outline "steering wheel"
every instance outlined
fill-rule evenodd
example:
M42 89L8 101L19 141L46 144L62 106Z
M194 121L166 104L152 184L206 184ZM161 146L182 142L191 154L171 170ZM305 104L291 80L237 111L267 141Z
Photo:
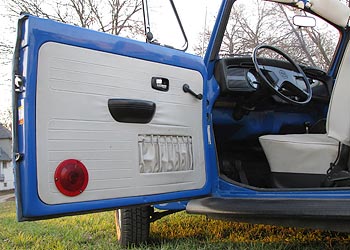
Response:
M303 71L298 64L285 53L279 49L275 47L267 45L259 45L254 48L252 55L252 59L257 72L261 78L274 93L286 102L299 105L303 105L308 103L312 97L312 91L310 83L308 79ZM268 49L274 51L285 59L293 66L294 70L289 70L282 68L276 71L276 66L264 65L258 62L265 60L262 58L258 58L257 54L260 49ZM299 84L303 82L305 84Z

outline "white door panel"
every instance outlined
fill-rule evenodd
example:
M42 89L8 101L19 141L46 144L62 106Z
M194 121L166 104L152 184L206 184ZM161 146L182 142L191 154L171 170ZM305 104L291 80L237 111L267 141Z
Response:
M134 196L198 189L202 188L206 181L203 142L202 117L202 102L182 90L182 86L186 83L197 93L203 93L203 79L201 74L196 71L98 51L50 42L41 47L39 53L36 99L36 130L38 193L42 201L48 204L57 204ZM54 183L54 172L60 162L71 158L79 160L87 167L89 174L89 182L85 191L78 196L70 197L60 194ZM107 102L112 98L135 99L153 101L156 105L156 112L151 122L147 124L121 123L115 121L109 112ZM170 87L168 93L151 89L151 77L163 77L169 79Z

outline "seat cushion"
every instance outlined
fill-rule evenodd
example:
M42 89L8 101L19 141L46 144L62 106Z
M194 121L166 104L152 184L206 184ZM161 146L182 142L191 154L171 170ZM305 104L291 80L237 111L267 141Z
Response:
M338 141L329 137L325 134L289 134L287 135L265 135L260 137L259 139L267 158L272 172L283 173L323 174L326 174L331 162L334 162L338 153Z

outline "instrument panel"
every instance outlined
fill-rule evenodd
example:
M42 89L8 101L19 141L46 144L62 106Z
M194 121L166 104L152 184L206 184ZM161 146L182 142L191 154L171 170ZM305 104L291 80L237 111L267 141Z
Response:
M218 61L215 67L215 76L220 86L222 94L242 94L255 92L257 90L261 87L261 80L253 64L251 57L235 57L231 58L224 58ZM263 72L265 76L269 79L271 83L276 85L284 82L282 81L291 81L302 89L304 89L304 84L303 80L294 77L295 72L290 64L283 62L285 61L271 60L265 60L265 64Z
M227 70L227 79L226 86L227 84L227 89L233 91L254 91L258 88L259 84L257 78L257 72L253 69L246 68L232 67L228 67Z

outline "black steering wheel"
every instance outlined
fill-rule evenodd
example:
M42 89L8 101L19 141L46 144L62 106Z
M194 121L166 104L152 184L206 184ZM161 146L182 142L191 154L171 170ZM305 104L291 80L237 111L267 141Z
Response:
M274 93L285 101L289 103L301 105L307 104L311 100L312 96L312 91L310 83L308 79L303 71L298 64L285 53L279 49L275 47L267 45L259 45L254 48L252 55L252 59L256 70L261 78ZM288 70L284 68L277 68L276 66L264 65L258 62L265 61L263 57L258 59L258 51L261 49L266 49L274 51L288 61L292 65L294 69Z

